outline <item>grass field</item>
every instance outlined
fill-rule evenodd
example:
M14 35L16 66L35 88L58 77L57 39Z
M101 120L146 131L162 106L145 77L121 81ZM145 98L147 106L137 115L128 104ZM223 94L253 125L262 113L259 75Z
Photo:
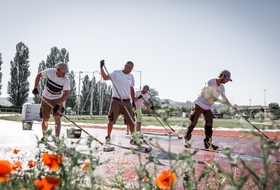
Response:
M157 126L161 127L161 126L160 122L166 126L168 125L171 126L177 126L186 127L188 124L188 118L178 117L167 118L167 124L157 116L158 120L155 117L151 116L144 116L142 122L142 126ZM252 129L252 126L246 121L242 119L243 120L229 119L214 119L214 128L235 128ZM93 116L92 118L89 116L66 116L69 118L74 122L82 123L99 124L106 124L107 122L107 116ZM280 120L250 120L251 124L252 123L257 127L262 130L267 129L280 129ZM15 121L17 121L21 122L22 120L20 115L3 116L2 117L0 113L0 119ZM199 121L196 127L197 128L202 128L203 126L203 120L199 118ZM122 117L119 117L118 121L117 122L118 125L123 125ZM69 122L66 118L62 117L62 122ZM53 122L53 118L51 116L50 122Z

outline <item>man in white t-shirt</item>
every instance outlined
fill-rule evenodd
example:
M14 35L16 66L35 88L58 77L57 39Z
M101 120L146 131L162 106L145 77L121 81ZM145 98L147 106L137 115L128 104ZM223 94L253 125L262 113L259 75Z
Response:
M202 114L204 121L204 126L205 134L204 145L206 149L210 149L217 150L218 146L213 145L212 142L212 136L213 132L212 128L213 124L213 115L211 109L212 105L216 102L222 103L227 105L229 106L231 105L225 95L225 90L224 86L228 81L232 81L231 77L231 73L227 70L222 70L219 75L218 78L214 78L207 81L201 92L199 96L195 101L190 114L189 119L189 123L184 139L185 137L185 147L189 147L191 145L187 142L191 139L192 135L191 134L193 130L196 125L201 114ZM220 95L223 99L218 99L219 97Z
M42 142L46 142L46 134L48 127L48 123L52 110L55 123L55 135L59 138L61 127L61 115L57 112L58 110L63 113L64 109L63 107L63 103L67 98L69 94L70 90L70 83L69 79L66 74L69 72L67 63L61 63L56 64L55 68L49 68L38 73L35 79L34 90L31 92L35 95L39 95L38 86L41 78L46 78L47 80L42 94L42 98L46 101L41 101L40 115L42 119L42 130L43 136L41 140ZM49 105L45 102L47 102L53 106L53 108Z
M134 77L131 73L134 67L134 63L130 61L126 62L123 70L116 70L111 73L107 75L104 70L105 61L101 59L100 64L100 72L103 80L111 80L113 84L112 92L112 99L109 110L108 114L107 135L105 139L108 144L111 140L111 134L113 127L117 120L120 114L124 116L124 122L130 130L131 134L135 133L134 132L134 120L132 107L132 103L134 107L134 100L133 102L135 92L134 91ZM130 143L135 145L135 140L131 138Z
M142 112L141 106L144 104L146 108L147 108L149 112L153 112L152 111L154 108L152 100L151 101L149 94L148 96L149 87L148 85L144 85L141 91L136 91L135 94L134 103L135 101L135 108L134 113L136 117L136 127L137 131L141 131ZM150 106L143 100L148 100L151 106Z

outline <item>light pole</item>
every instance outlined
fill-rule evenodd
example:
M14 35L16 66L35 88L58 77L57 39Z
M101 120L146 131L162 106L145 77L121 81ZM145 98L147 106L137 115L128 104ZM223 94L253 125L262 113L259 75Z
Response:
M266 89L264 89L264 106L266 106Z
M133 71L141 73L140 74L140 89L139 89L141 92L142 82L142 72L137 70L133 70Z
M79 111L80 99L80 85L81 77L81 73L84 73L81 71L79 71L79 81L78 94L78 102L77 106L78 110L77 111L77 115L79 115Z

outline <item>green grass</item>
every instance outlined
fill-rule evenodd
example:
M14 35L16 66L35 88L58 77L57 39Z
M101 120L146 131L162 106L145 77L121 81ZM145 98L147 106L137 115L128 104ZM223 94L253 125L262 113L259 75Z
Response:
M176 117L168 118L167 121L169 123L165 123L161 118L157 117L157 120L155 117L151 116L144 116L142 120L142 126L157 126L162 127L161 123L165 126L178 126L185 127L187 126L189 121L188 118ZM248 123L248 122L244 120L226 119L214 119L214 123L213 127L216 128L234 128L253 129L252 125ZM79 123L102 124L106 124L107 122L107 116L92 116L94 117L86 116L70 116L66 115L71 121ZM249 121L258 128L262 130L265 129L279 129L280 127L280 120L251 120ZM21 116L19 115L3 116L2 117L0 113L0 119L13 121L17 121L21 122L22 120ZM203 122L202 118L200 118L196 127L197 128L203 128ZM120 115L116 124L121 125L123 125L123 119ZM70 122L64 117L62 117L62 122ZM53 122L53 118L51 117L49 122Z

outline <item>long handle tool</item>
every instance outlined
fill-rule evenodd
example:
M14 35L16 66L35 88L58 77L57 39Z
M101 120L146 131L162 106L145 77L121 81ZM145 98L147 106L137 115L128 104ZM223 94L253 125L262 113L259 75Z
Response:
M232 106L231 106L235 111L237 113L245 120L259 132L265 137L270 140L272 140L270 138L261 131L260 130L259 128L258 128L254 125L245 117L241 114L240 113L237 109L236 107ZM272 142L274 143L273 140Z
M92 136L85 130L81 127L79 126L69 118L60 111L58 110L57 112L64 117L73 124L84 132L88 135L92 137L93 139L99 143L101 144L99 145L103 145L103 143L96 138ZM52 108L54 107L49 103L49 102L44 99L44 97L40 96L42 97L40 97L42 101L43 101L47 104Z
M129 116L130 119L133 123L135 129L136 127L135 123L134 121L126 106L123 101L120 95L118 90L115 85L106 67L104 66L106 65L103 66L107 74L110 79L110 80L112 83L118 95L120 100L121 100L122 104L124 107L126 111ZM144 138L143 136L143 142L149 146L151 151L152 147L151 146Z
M160 116L154 111L153 110L153 115L162 126L168 131L164 125L162 123L155 115L156 114L159 118ZM144 101L150 108L151 110L151 107L149 103L142 97L142 98ZM167 124L168 128L169 127L175 134L176 132L172 127ZM182 139L182 137L177 134L178 139Z

